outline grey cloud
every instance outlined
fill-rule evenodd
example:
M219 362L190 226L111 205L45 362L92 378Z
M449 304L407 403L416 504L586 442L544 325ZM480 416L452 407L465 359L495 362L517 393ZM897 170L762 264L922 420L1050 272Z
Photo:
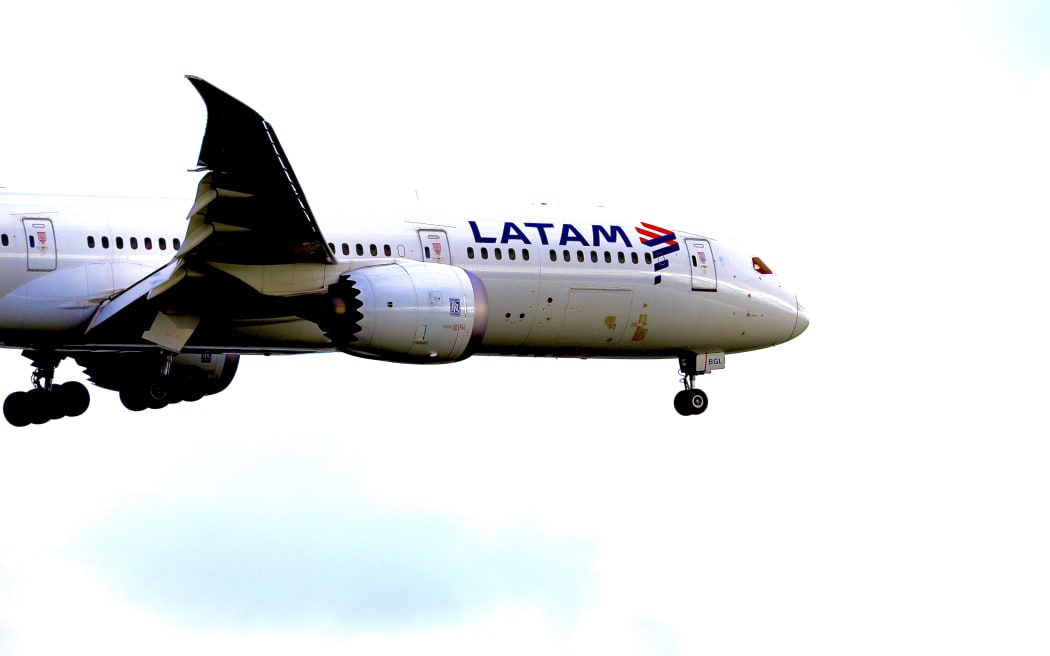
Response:
M172 613L193 624L228 625L331 623L343 630L379 630L446 622L489 608L522 604L543 608L560 621L575 615L587 603L593 578L591 563L593 547L588 541L548 536L524 526L486 527L448 515L379 506L357 496L351 502L304 498L284 502L269 498L166 504L159 500L129 505L93 525L75 546L82 560L108 577L134 602Z

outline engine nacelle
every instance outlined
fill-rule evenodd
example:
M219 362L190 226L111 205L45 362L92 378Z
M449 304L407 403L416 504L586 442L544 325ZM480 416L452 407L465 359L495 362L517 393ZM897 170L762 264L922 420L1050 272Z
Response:
M460 360L470 355L472 345L481 342L487 323L487 299L484 287L479 279L463 269L442 264L408 261L400 261L355 269L342 275L339 281L329 288L331 307L329 316L319 321L320 326L340 349L351 354L380 359L418 363L436 363Z

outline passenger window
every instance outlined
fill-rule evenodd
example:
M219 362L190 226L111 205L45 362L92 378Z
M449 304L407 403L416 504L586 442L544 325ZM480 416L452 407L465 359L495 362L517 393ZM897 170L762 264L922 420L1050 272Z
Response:
M508 256L511 261L516 260L516 253L515 249L511 248L508 251Z
M136 237L132 237L131 239L130 237L130 248L133 249L138 249L138 241Z
M95 247L95 238L92 236L88 236L87 239L87 244L89 248L94 249ZM6 234L4 237L6 238Z
M387 244L388 245L384 245L384 254L386 257L390 257L392 253L392 251L391 246Z
M144 248L147 250L152 250L152 239L148 237L144 239Z
M176 251L180 250L181 246L181 242L179 238L174 238L173 241L173 247Z
M119 236L115 238L115 245L117 249L123 249L124 247L124 242L123 237Z
M334 243L330 242L329 241L328 246L329 248L332 253L334 253L336 252L336 248Z
M370 255L374 257L378 255L378 250L376 244L370 244L369 252L370 250Z
M590 253L592 263L597 263L598 261L598 256L597 252L592 250Z
M618 262L621 264L625 264L626 260L625 255L623 252L618 252Z
M497 260L502 260L502 249L498 247L497 246L494 250L495 258Z
M648 266L652 264L652 257L651 253L646 252L648 253L645 253L645 262Z
M468 259L474 260L475 256L475 252L473 247L468 247L467 249L467 253Z
M364 255L364 249L363 244L358 243L357 245L356 243L356 253L359 257Z
M349 244L344 242L343 244L342 242L342 253L345 257L350 255L350 249Z
M481 250L481 257L484 261L488 259L488 250L486 247L482 247Z
M604 258L606 263L611 263L612 261L612 257L610 252L605 250L604 254Z
M103 249L109 249L110 245L110 242L108 236L102 236L101 239L101 244Z
M582 263L585 261L584 256L584 254L582 250L578 250L577 253L577 258L578 262Z
M9 238L7 234L3 234L1 235L0 236L0 242L4 247L9 246Z
M522 254L522 258L525 262L530 260L530 253L527 249L523 249Z
M163 251L167 249L167 243L165 238L159 238L158 241L158 245L159 249Z
M549 252L550 260L552 262L556 262L557 260L557 253L555 249L551 249Z
M563 253L563 258L564 262L570 262L571 258L570 251L568 250L564 250Z
M632 252L631 254L631 258L632 264L638 264L639 260L637 252Z

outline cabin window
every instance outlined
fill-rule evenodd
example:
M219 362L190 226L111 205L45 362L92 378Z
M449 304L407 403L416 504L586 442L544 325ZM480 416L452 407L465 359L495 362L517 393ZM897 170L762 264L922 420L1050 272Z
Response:
M467 250L467 255L468 259L474 259L475 257L475 251L473 247L468 247Z
M9 246L9 242L10 244L9 238L7 234L0 234L0 244L1 244L5 247Z
M618 262L621 264L625 264L626 262L625 254L622 252L618 252Z
M356 243L356 253L359 257L364 255L364 249L362 244L358 243L357 245Z
M578 250L577 253L577 261L581 263L585 262L584 254L582 250Z
M631 254L631 258L632 264L638 264L639 260L637 252L632 252Z
M159 238L158 241L158 246L161 251L167 250L167 243L165 238Z
M153 245L152 243L152 239L148 237L144 239L144 248L147 250L152 250Z
M350 249L349 244L344 242L342 245L342 253L345 257L350 255Z
M765 275L773 274L773 271L758 257L753 257L752 262L754 270L760 274Z
M110 247L110 241L108 236L102 236L100 241L103 249L109 249Z
M481 259L486 260L488 259L488 250L486 247L482 247L481 250Z
M590 253L590 257L593 264L598 262L598 256L597 252L592 250Z
M651 253L647 252L646 254L645 252L645 262L648 266L652 264L652 257Z
M129 241L130 241L130 248L133 249L138 249L138 239L135 237L131 237Z
M502 260L503 256L502 251L502 249L498 247L497 246L494 250L495 259L498 260Z
M564 250L563 253L563 258L564 262L570 262L571 260L571 255L569 250Z
M178 250L180 250L181 246L181 244L180 239L174 237L173 242L173 249Z
M334 243L329 242L328 245L329 248L332 253L336 252L336 248Z
M370 254L370 255L374 257L378 255L378 249L376 245L377 244L370 244L369 250Z
M508 256L511 261L516 260L516 253L515 249L511 248L509 249L508 250Z
M388 245L384 245L384 254L386 257L390 257L392 253L391 245L387 244Z
M117 249L123 249L124 247L124 242L123 237L119 236L115 238L115 245Z
M605 250L604 255L604 259L606 263L611 263L612 261L612 256L610 252Z
M95 247L95 238L92 236L88 236L87 239L87 244L88 248L94 249Z
M525 262L530 260L530 253L527 249L523 249L522 254L522 258Z
M550 261L552 262L556 262L557 260L557 253L555 249L551 249L549 252Z

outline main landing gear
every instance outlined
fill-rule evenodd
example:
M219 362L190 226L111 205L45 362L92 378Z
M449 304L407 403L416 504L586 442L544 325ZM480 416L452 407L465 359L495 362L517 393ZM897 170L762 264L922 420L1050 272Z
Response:
M90 404L90 396L86 387L78 382L69 382L62 384L53 384L55 369L62 357L51 353L24 351L23 355L31 359L36 368L32 376L33 389L23 392L16 392L9 395L3 405L4 416L11 425L21 427L31 424L42 424L54 419L77 416L84 413Z
M698 370L696 366L696 356L686 356L679 359L680 367L681 381L685 387L674 396L674 406L677 412L684 416L697 415L702 413L708 408L708 397L703 391L695 387L695 377L709 372Z

